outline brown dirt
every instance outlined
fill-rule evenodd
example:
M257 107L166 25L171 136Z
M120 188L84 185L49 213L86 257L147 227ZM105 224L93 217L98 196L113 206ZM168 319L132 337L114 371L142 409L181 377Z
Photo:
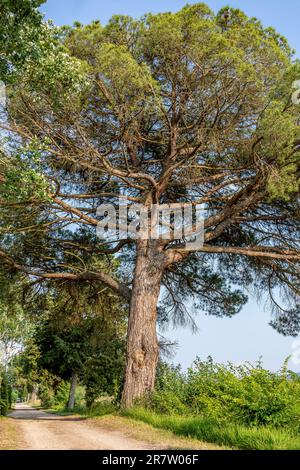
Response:
M47 413L30 407L24 404L18 404L15 408L8 416L15 421L17 431L21 438L21 442L16 444L16 448L28 450L140 450L146 450L156 448L148 443L127 437L120 431L102 429L92 423L87 419L81 417L67 416L61 416Z
M156 429L147 424L123 417L110 415L97 418L88 418L73 415L65 416L48 413L31 407L25 404L17 404L14 410L10 413L8 418L0 419L0 449L35 450L131 450L172 449L197 449L201 450L220 449L219 446L191 439L178 437L168 431Z

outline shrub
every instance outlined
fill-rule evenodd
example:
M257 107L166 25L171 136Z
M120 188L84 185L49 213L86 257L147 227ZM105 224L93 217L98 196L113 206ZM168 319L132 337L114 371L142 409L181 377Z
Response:
M199 416L214 420L221 424L227 422L249 426L272 426L278 428L282 427L287 428L294 433L300 433L300 380L298 376L289 372L286 362L279 373L273 373L263 368L260 361L254 365L247 363L237 366L230 363L226 365L214 363L210 357L205 362L197 358L185 374L177 367L161 364L159 366L155 391L147 401L143 404L157 412L165 414Z
M155 392L151 396L149 400L149 405L158 411L158 412L171 414L175 413L179 414L183 414L187 412L186 406L184 401L186 381L184 375L181 370L180 366L174 366L161 362L159 362L156 380Z
M38 394L41 401L41 406L44 408L51 408L54 404L54 393L52 388L44 384L42 384L39 386L39 390Z
M6 373L4 371L0 376L0 415L5 416L7 413L9 409L9 387Z
M18 399L19 395L18 391L14 389L12 389L11 397L12 403L12 404L16 403L17 399Z
M102 401L98 402L94 402L94 403L88 411L88 415L91 416L103 416L109 414L115 413L117 410L117 408L114 402L108 399L103 399Z
M67 405L69 394L70 384L67 382L62 380L57 389L54 398L54 405L58 407L64 407Z

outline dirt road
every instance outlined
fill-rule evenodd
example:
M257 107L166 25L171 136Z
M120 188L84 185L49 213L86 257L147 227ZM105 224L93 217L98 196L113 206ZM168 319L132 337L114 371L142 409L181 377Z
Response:
M17 404L14 410L8 415L14 419L18 431L22 436L22 444L20 448L27 450L142 450L146 450L155 448L148 443L129 438L120 431L108 430L96 427L84 418L71 416L62 416L51 414L32 408L24 404Z

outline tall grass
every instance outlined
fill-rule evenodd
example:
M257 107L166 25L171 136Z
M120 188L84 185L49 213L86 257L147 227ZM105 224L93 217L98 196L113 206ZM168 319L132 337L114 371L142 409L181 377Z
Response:
M194 438L238 449L249 450L300 450L300 438L291 435L289 432L263 426L255 427L248 427L241 425L229 423L220 423L216 420L198 416L196 417L187 417L172 415L161 415L147 409L137 407L123 411L123 415L134 419L139 420L158 428L168 430L177 435Z

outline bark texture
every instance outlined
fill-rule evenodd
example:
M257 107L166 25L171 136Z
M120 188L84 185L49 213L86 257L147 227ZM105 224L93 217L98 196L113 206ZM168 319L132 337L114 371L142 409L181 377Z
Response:
M67 407L68 410L73 410L75 405L75 395L78 379L77 374L74 373L71 378L70 387L69 397Z
M123 408L130 407L136 399L146 395L153 390L154 386L156 369L159 354L156 329L157 313L157 305L160 291L161 279L165 266L166 258L164 252L160 248L157 241L139 241L137 245L137 255L134 280L130 305L127 338L127 358L125 380L122 398L122 404Z

